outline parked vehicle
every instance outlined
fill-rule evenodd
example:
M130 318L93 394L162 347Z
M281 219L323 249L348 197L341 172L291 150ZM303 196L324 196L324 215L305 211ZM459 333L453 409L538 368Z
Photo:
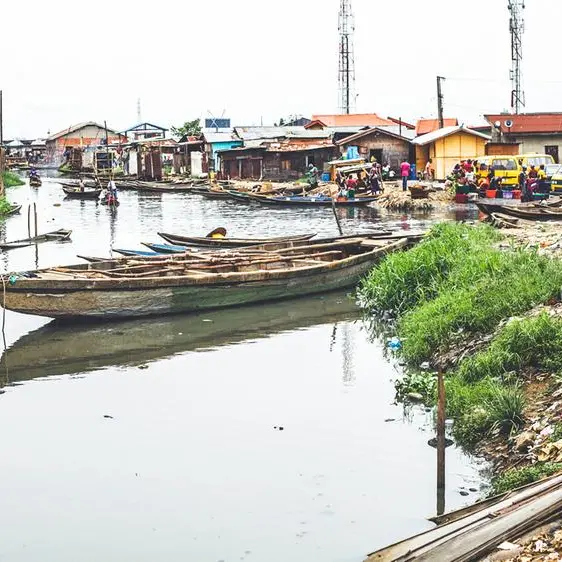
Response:
M522 166L526 166L528 170L532 165L538 169L542 164L546 166L555 164L553 156L545 154L530 154L512 155L502 155L484 156L476 158L480 168L483 163L488 171L493 168L496 177L502 177L502 185L517 185L518 181L518 177Z

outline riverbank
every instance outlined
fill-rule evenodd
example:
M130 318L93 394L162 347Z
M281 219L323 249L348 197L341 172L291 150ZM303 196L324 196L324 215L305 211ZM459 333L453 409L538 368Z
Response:
M562 262L528 245L529 238L510 238L486 225L444 224L433 228L426 240L407 252L390 256L373 271L361 286L360 293L364 308L388 319L378 332L394 339L391 343L407 368L396 386L398 398L420 400L432 406L436 399L436 369L446 372L447 415L454 420L453 436L459 444L484 456L493 463L495 491L511 489L562 469L562 418L559 407L562 402L562 306L559 301L562 282Z

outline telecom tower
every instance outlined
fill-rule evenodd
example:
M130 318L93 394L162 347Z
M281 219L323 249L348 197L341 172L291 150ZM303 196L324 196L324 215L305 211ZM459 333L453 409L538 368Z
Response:
M512 83L511 102L511 106L513 114L519 114L521 109L525 104L525 100L524 93L522 89L521 66L522 60L522 38L524 31L524 26L523 11L525 8L524 0L508 0L508 8L510 12L510 27L511 39L512 61L512 68L510 72L510 78Z
M338 28L340 37L339 56L339 73L338 77L339 87L339 109L342 114L349 114L353 111L355 102L355 70L353 36L355 31L354 20L351 5L351 0L341 0L340 5Z

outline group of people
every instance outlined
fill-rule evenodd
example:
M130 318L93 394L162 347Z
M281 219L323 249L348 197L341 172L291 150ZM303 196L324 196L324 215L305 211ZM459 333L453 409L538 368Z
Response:
M471 187L482 193L486 190L491 190L502 191L503 185L503 178L497 175L493 167L489 167L485 164L477 161L468 159L456 164L453 169L451 179L458 185ZM532 201L534 192L545 192L549 190L546 182L547 175L543 163L539 166L531 165L529 168L523 164L523 160L519 160L520 171L517 178L517 187L521 192L521 201Z
M338 198L342 198L353 199L360 185L364 187L373 196L382 193L383 169L376 159L372 158L371 165L368 170L364 169L362 171L351 173L346 176L339 170L336 171L336 183L338 186Z

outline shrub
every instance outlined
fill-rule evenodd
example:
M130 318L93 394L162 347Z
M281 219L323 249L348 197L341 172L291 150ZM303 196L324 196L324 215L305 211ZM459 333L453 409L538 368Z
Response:
M562 464L558 463L538 463L531 466L521 468L511 469L498 476L493 479L492 486L491 495L496 495L504 493L525 485L550 476L562 470Z
M9 171L5 171L3 175L4 187L6 188L24 185L25 183L18 175L14 173Z

